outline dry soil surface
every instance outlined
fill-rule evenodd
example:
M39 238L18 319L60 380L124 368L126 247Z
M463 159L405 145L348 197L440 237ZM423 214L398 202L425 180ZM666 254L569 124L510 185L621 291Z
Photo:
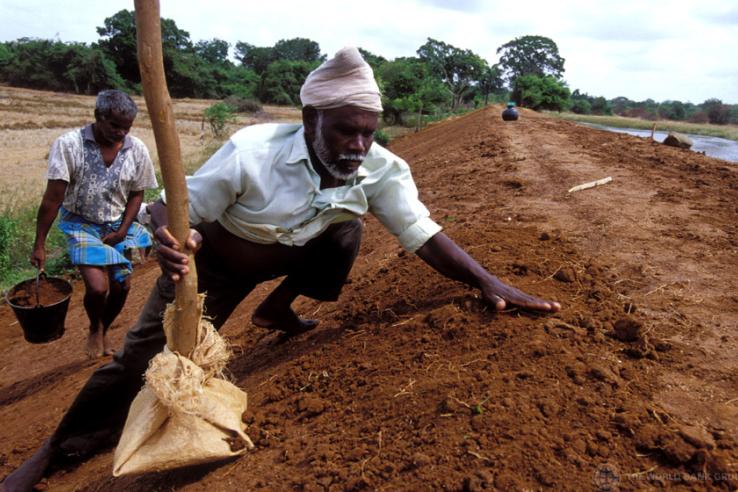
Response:
M224 464L118 479L111 478L112 451L100 454L77 466L57 471L41 485L50 490L119 491L186 490L541 490L735 489L738 485L738 359L736 348L738 309L738 168L728 163L630 136L589 129L523 110L519 122L502 122L499 107L491 107L393 141L390 148L410 162L424 203L449 235L496 275L524 290L563 303L560 314L541 316L515 309L496 314L481 302L476 291L444 278L399 247L374 218L368 216L361 252L339 302L324 304L302 299L295 306L301 314L322 320L316 331L286 341L249 323L251 311L273 285L263 284L242 304L222 330L238 353L230 368L232 379L250 395L249 433L257 447L242 458ZM8 305L0 309L0 478L22 462L49 434L98 362L87 362L82 354L86 325L81 299L82 285L76 284L63 338L47 345L28 345ZM136 269L132 294L113 332L117 343L135 319L158 272L152 260ZM614 181L604 186L567 195L572 186L608 176Z

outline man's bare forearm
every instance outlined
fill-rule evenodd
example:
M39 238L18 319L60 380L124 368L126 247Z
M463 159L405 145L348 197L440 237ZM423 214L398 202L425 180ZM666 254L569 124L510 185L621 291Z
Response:
M460 281L474 288L480 288L480 279L493 276L441 231L429 239L416 253L427 264L446 277Z
M36 247L43 247L45 243L47 235L55 219L62 204L67 185L66 182L58 180L50 180L45 191L37 214L36 235L34 245Z
M127 232L134 220L138 212L143 201L144 191L137 191L129 193L121 224L121 225L119 230Z
M449 278L460 281L472 287L480 289L483 298L498 310L505 309L509 303L525 308L540 311L555 312L562 308L559 303L545 300L525 293L505 283L490 273L443 233L439 232L426 242L416 253L424 261L441 274Z

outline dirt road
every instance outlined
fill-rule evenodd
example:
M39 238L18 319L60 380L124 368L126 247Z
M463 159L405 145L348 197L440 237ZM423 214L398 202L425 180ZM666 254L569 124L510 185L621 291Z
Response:
M414 256L406 254L372 217L367 218L362 250L340 302L320 305L305 299L296 306L300 313L322 319L318 330L283 343L276 335L250 325L250 312L271 286L262 284L222 329L239 353L231 368L233 379L248 392L251 411L249 432L258 448L238 461L184 471L111 479L112 452L100 454L78 467L55 472L44 485L50 490L125 491L176 490L535 490L543 488L586 490L669 488L697 490L732 489L738 486L738 382L736 342L738 317L738 166L620 134L605 133L522 110L521 120L507 124L499 118L501 108L491 107L393 141L391 148L411 163L422 198L446 232L496 275L531 293L562 302L564 309L556 315L542 317L513 309L495 315L472 291L433 272ZM0 477L14 468L49 434L95 365L83 361L84 315L78 286L68 317L65 337L44 347L26 345L7 305L0 308ZM135 272L135 287L114 334L118 342L138 312L158 271L151 262ZM609 176L614 180L608 185L567 195L571 186Z

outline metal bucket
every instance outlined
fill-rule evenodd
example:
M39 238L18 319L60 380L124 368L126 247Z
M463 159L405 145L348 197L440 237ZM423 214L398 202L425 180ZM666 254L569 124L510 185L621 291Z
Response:
M23 330L25 340L31 343L44 343L59 339L64 333L65 319L72 291L72 285L64 279L53 277L47 277L42 271L35 279L26 280L17 284L5 294L6 300L13 310ZM52 284L63 298L51 304L43 305L39 304L39 285L41 281ZM32 293L35 293L35 303L31 302L26 305L19 303L20 299L33 301ZM22 292L27 295L18 295Z

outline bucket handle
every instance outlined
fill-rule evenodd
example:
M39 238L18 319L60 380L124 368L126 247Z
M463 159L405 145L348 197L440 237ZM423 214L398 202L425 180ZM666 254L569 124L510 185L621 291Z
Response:
M41 276L43 276L44 280L48 277L43 269L39 269L36 276L35 288L36 302L36 308L41 307L39 296L40 284Z

